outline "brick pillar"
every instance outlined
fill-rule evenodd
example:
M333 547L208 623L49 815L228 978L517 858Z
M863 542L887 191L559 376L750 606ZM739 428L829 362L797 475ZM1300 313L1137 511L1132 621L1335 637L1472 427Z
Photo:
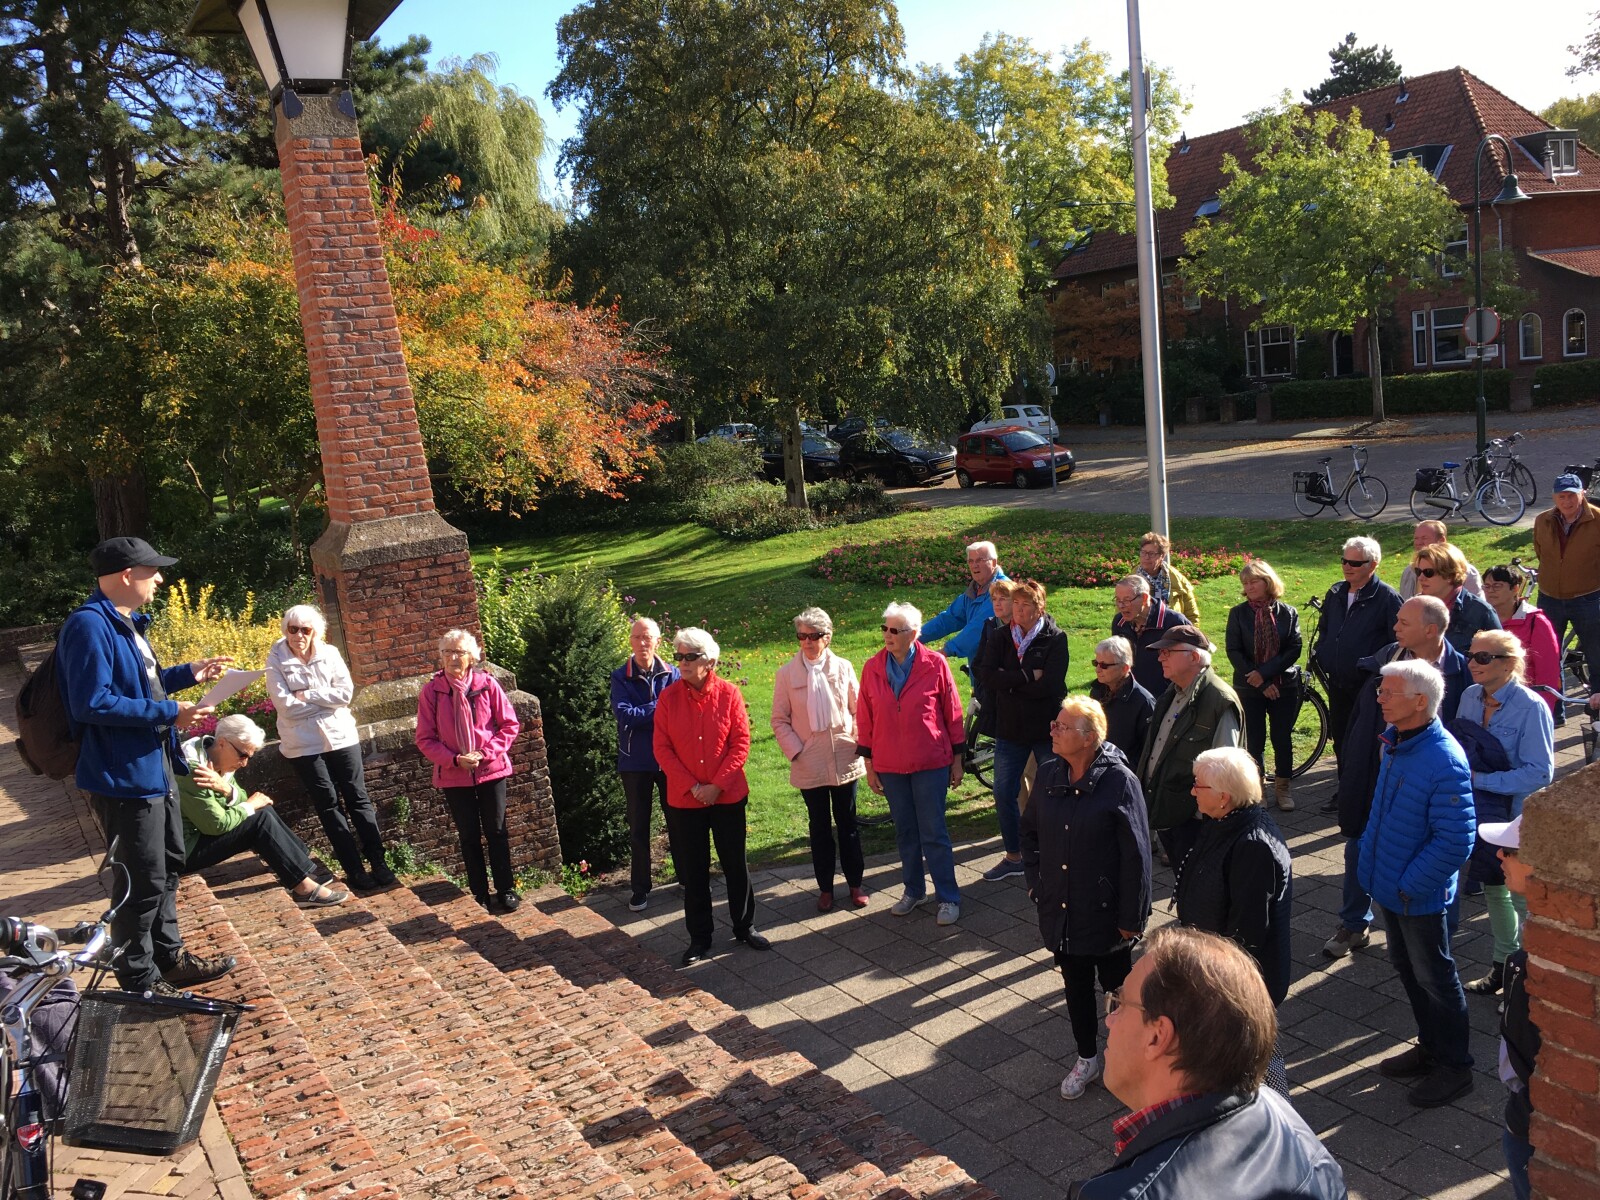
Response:
M408 691L414 706L415 689L401 683L435 671L438 634L451 627L480 628L466 537L436 512L356 122L338 110L334 97L306 95L302 116L290 119L277 110L276 133L331 525L311 550L320 603L362 693L358 706L368 721L402 715Z
M1533 1195L1551 1200L1576 1200L1600 1196L1600 1000L1600 931L1597 927L1597 900L1600 896L1600 763L1568 776L1529 798L1525 806L1520 853L1534 870L1528 896L1529 920L1523 935L1529 958L1529 990L1532 1018L1543 1038L1530 1093L1535 1112L1530 1132L1535 1154L1530 1171Z

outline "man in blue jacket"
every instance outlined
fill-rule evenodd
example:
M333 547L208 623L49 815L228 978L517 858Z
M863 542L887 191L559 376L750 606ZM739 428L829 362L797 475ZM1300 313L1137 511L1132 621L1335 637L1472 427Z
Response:
M184 948L176 917L176 895L185 849L174 771L186 772L176 734L214 710L169 698L169 694L218 678L231 658L219 657L162 669L144 636L152 618L136 611L152 601L163 579L160 569L177 561L159 554L142 539L121 536L100 543L89 556L99 587L64 623L57 641L58 676L69 718L80 743L75 782L93 801L108 842L117 841L112 893L123 899L112 927L113 940L127 947L115 969L123 989L172 996L182 988L216 979L236 965L232 957L198 958Z
M657 701L665 687L679 678L678 668L668 665L657 653L661 635L656 621L641 615L632 622L629 639L632 655L610 676L610 701L618 728L618 770L624 791L631 852L631 880L630 911L644 911L652 884L651 840L654 794L666 806L666 778L655 758L653 746L653 722Z
M1359 844L1359 882L1382 910L1391 960L1410 1000L1418 1029L1418 1044L1379 1063L1378 1071L1391 1078L1418 1080L1407 1096L1413 1106L1428 1108L1445 1105L1473 1088L1467 1001L1451 953L1446 911L1456 891L1458 870L1472 848L1476 830L1469 761L1437 717L1444 693L1444 680L1434 665L1418 660L1390 662L1382 667L1378 698L1388 727L1371 810Z
M926 622L917 640L924 644L931 644L938 639L952 635L941 650L947 657L971 660L979 648L985 624L994 614L989 588L995 578L1008 578L998 564L996 548L992 542L978 541L966 547L967 568L973 582L955 598L945 610Z

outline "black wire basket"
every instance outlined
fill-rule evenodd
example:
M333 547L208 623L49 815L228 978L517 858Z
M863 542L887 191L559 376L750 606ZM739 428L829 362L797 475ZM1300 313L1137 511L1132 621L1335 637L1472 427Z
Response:
M91 990L82 995L72 1051L63 1135L67 1145L165 1155L196 1139L242 1008L227 1002L194 997L163 997L112 990Z

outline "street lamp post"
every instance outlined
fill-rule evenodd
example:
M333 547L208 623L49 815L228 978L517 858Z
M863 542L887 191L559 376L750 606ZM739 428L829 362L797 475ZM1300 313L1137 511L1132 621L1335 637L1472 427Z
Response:
M1482 337L1484 303L1483 296L1483 271L1481 173L1484 149L1492 142L1498 142L1506 152L1508 167L1512 158L1509 142L1501 135L1490 133L1481 139L1475 155L1474 220L1473 234L1475 291L1474 340L1478 341L1476 373L1477 389L1476 401L1477 451L1481 455L1487 447L1487 407L1485 391L1485 348ZM1508 171L1502 181L1500 192L1491 204L1500 206L1518 203L1530 198L1520 189L1516 173Z

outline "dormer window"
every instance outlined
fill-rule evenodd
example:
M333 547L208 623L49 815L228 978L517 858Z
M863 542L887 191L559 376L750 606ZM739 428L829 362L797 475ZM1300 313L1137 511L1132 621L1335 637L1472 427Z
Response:
M1407 159L1413 159L1437 181L1452 149L1451 144L1425 144L1392 151L1391 156L1392 161L1397 164Z
M1214 196L1204 201L1196 211L1195 218L1210 217L1217 215L1220 211L1220 200Z
M1578 134L1573 130L1553 130L1540 131L1519 137L1514 140L1542 172L1546 169L1547 163L1554 174L1565 174L1576 173L1578 169L1577 158Z
M1383 128L1383 132L1388 132L1393 130L1395 126L1395 121L1392 113L1386 115L1385 124Z

